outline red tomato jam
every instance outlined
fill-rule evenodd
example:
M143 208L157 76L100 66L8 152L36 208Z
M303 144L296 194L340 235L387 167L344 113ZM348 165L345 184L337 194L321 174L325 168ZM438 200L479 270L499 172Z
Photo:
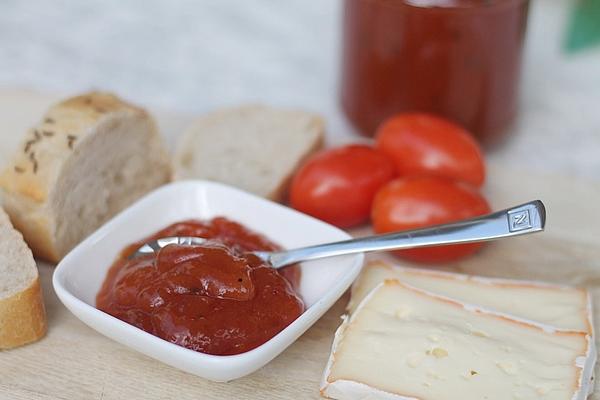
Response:
M279 250L279 246L239 224L221 217L208 221L189 220L174 224L141 241L128 246L111 267L96 299L97 308L111 315L170 342L199 352L216 355L232 355L252 350L269 340L299 317L304 310L304 305L296 290L299 284L300 270L294 265L278 271L248 252L259 250ZM195 236L210 239L199 246L168 245L156 253L128 260L128 256L149 240L171 236Z

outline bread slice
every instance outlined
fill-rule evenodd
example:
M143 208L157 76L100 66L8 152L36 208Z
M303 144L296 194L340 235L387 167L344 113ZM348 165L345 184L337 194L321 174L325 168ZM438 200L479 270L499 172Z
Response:
M403 283L417 288L496 311L563 329L592 333L592 305L588 292L584 289L538 282L478 277L461 274L401 267L378 261L373 261L366 265L352 288L352 296L348 308L351 313L369 292L386 279L397 279Z
M127 103L111 94L93 92L68 99L51 107L38 124L28 131L22 143L6 169L0 175L0 186L4 190L3 203L16 228L22 232L25 239L37 257L57 262L78 243L108 219L150 190L167 182L172 175L168 154L153 119L142 109Z
M323 140L324 128L323 120L316 115L301 111L283 110L257 105L252 105L218 111L201 117L186 130L178 143L175 159L175 179L205 179L221 182L235 186L263 197L278 201L283 199L292 175L304 158L320 148Z
M595 353L591 336L583 332L565 331L513 318L404 285L396 280L387 280L374 289L361 303L351 317L346 319L336 334L331 355L322 383L322 395L336 399L355 399L442 400L451 399L474 400L536 399L559 400L584 400L588 394L595 358Z
M35 341L43 337L46 331L46 317L37 268L30 249L26 245L21 234L13 228L9 219L5 212L0 207L0 349L8 349Z

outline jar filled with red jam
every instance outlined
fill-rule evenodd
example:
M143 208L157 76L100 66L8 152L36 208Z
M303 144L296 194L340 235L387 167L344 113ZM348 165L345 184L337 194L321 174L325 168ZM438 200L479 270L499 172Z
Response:
M460 123L468 129L484 144L496 144L506 133L516 114L521 59L529 4L528 0L344 0L342 77L341 98L342 106L349 119L362 135L372 136L382 121L390 116L403 111L422 111L435 113Z

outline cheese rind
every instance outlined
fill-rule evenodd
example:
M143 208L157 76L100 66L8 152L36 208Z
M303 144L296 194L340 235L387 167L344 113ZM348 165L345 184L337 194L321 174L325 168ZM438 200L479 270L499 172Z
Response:
M352 313L365 296L376 286L386 279L397 279L406 284L426 291L445 296L464 302L481 306L487 309L567 330L575 330L593 334L591 300L586 290L570 287L537 282L491 278L477 277L461 274L393 266L376 260L366 265L359 278L352 287L352 297L347 309Z
M587 397L595 355L590 336L583 332L562 331L553 327L519 321L507 316L474 308L463 303L406 286L397 281L386 281L368 295L350 318L346 318L336 333L331 355L322 381L322 394L327 397L342 399L378 398L399 400L460 398L466 400L486 398L492 400L540 398L550 400L581 400Z

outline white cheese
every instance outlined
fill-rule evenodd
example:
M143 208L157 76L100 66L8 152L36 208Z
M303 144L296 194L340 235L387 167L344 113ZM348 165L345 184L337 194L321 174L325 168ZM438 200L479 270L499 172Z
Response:
M591 334L593 330L591 322L591 301L586 290L571 287L535 282L477 277L452 273L399 267L380 262L372 262L366 266L352 289L352 297L348 308L351 313L364 297L376 286L386 279L397 279L406 284L423 290L496 311L566 330L584 331Z
M584 332L559 330L553 327L525 322L495 312L491 312L405 285L395 279L380 284L360 303L351 317L347 317L336 333L331 355L324 376L321 391L324 396L337 399L411 399L444 400L448 399L477 400L542 399L549 400L582 400L587 396L595 357L590 335Z

